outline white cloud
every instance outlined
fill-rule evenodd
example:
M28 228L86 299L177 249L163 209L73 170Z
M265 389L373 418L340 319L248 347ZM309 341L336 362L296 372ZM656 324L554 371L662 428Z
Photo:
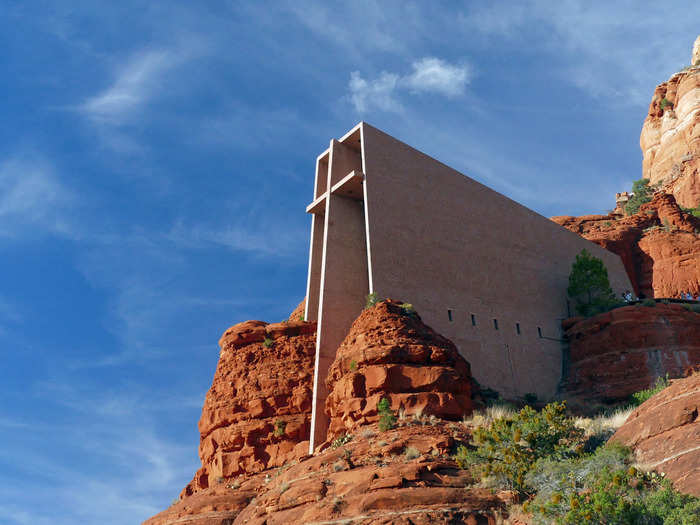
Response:
M172 52L161 50L148 50L135 55L124 65L119 68L115 75L115 79L111 86L102 92L88 99L82 104L81 109L87 117L95 121L103 123L119 124L130 117L156 93L158 88L162 86L163 75L179 62Z
M412 63L413 72L404 76L384 71L374 80L368 80L362 77L359 71L352 71L348 87L350 93L349 97L356 110L361 113L374 109L389 112L400 112L404 109L396 94L401 90L407 90L413 93L419 92L436 94L451 97L463 94L466 86L471 81L471 67L467 64L455 65L435 57L425 57Z
M400 76L383 71L377 79L369 81L363 78L358 71L353 71L351 75L349 84L350 98L357 111L362 113L367 111L374 107L383 111L392 111L399 112L402 108L401 104L394 98L394 93Z
M52 166L38 155L24 155L0 162L0 237L15 237L31 228L35 232L37 227L55 233L67 234L70 229L66 221L65 212L72 200L72 195L60 182Z
M471 68L467 65L452 65L443 60L433 57L426 57L412 64L414 72L404 79L405 84L416 91L433 92L444 95L449 97L463 94L467 83L469 83L471 75Z

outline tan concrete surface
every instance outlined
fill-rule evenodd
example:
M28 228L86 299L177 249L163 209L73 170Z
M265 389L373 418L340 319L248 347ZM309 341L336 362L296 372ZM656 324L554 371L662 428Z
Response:
M310 313L318 303L317 380L315 384L312 447L325 439L325 373L349 327L363 305L366 294L373 290L382 298L390 297L412 303L426 323L453 340L472 367L473 376L482 384L511 397L533 392L543 399L553 395L560 379L562 366L560 320L568 316L566 289L571 266L576 255L584 248L605 261L613 289L618 293L632 288L619 257L557 225L551 221L363 122L338 141L331 141L328 180L315 188L331 188L354 172L364 174L363 193L357 200L330 194L325 209L325 241L321 255L318 251L317 221L321 215L314 213L307 307ZM318 290L320 302L310 296ZM313 259L322 255L321 265Z

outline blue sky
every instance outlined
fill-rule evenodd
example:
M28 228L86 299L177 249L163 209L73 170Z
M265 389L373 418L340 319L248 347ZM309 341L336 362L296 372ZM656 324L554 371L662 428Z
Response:
M25 2L2 0L0 7L0 103L3 118L0 139L0 524L134 524L168 506L197 469L197 420L218 359L217 339L227 326L246 319L281 320L299 302L305 290L309 224L303 208L311 200L315 156L361 119L366 121L545 215L596 213L613 207L614 192L628 189L641 172L639 133L654 86L688 63L700 16L700 4L688 1L682 11L667 4L639 2L442 2L130 2Z

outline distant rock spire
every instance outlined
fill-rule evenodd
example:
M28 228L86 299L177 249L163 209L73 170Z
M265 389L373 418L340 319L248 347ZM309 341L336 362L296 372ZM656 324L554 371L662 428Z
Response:
M700 65L700 36L698 36L698 37L695 41L693 46L693 50L691 62L692 65Z

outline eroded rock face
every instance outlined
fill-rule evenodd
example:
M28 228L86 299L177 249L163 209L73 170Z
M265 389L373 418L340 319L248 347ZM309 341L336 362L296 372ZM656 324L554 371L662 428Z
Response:
M682 293L689 292L696 296L700 293L700 219L681 210L672 195L660 192L654 195L653 200L641 206L637 214L627 217L619 218L613 215L590 215L578 217L566 216L552 217L553 221L619 255L629 275L637 295L643 294L649 297L679 297Z
M696 207L700 202L700 62L694 54L693 58L695 65L672 76L668 81L661 84L655 90L640 137L640 144L643 154L643 177L649 179L652 184L660 183L665 191L674 195L679 203L685 207Z
M310 425L312 382L315 351L315 323L291 322L268 324L261 321L248 321L229 328L220 339L221 354L211 388L207 394L199 423L200 439L199 455L203 465L181 495L189 496L220 481L245 473L258 472L270 467L279 466L303 454L308 447Z
M424 324L418 314L404 311L400 302L387 300L363 311L353 324L347 336L337 351L336 359L330 368L326 382L329 394L326 403L326 411L329 417L329 438L351 431L356 426L378 421L377 403L386 396L394 411L403 410L407 414L421 413L447 419L459 419L472 412L470 367L451 342Z
M466 428L461 424L438 421L433 424L404 423L393 430L380 432L376 425L368 425L354 433L351 440L340 448L329 448L315 455L302 458L281 468L255 474L242 475L237 480L220 484L184 499L146 522L150 525L182 525L295 524L316 525L332 523L386 524L434 524L495 525L504 522L507 504L513 501L514 495L506 491L494 493L489 489L475 487L469 472L458 468L450 453L456 442L468 440Z
M623 401L636 392L649 387L661 376L680 377L687 368L700 363L700 314L689 311L679 305L657 303L656 307L636 306L627 306L572 323L565 323L566 334L570 347L569 351L570 357L568 376L563 383L563 397L591 401Z
M689 377L676 380L667 388L653 396L638 408L617 431L611 440L633 448L637 461L646 467L665 473L679 491L700 497L700 373L695 373Z

